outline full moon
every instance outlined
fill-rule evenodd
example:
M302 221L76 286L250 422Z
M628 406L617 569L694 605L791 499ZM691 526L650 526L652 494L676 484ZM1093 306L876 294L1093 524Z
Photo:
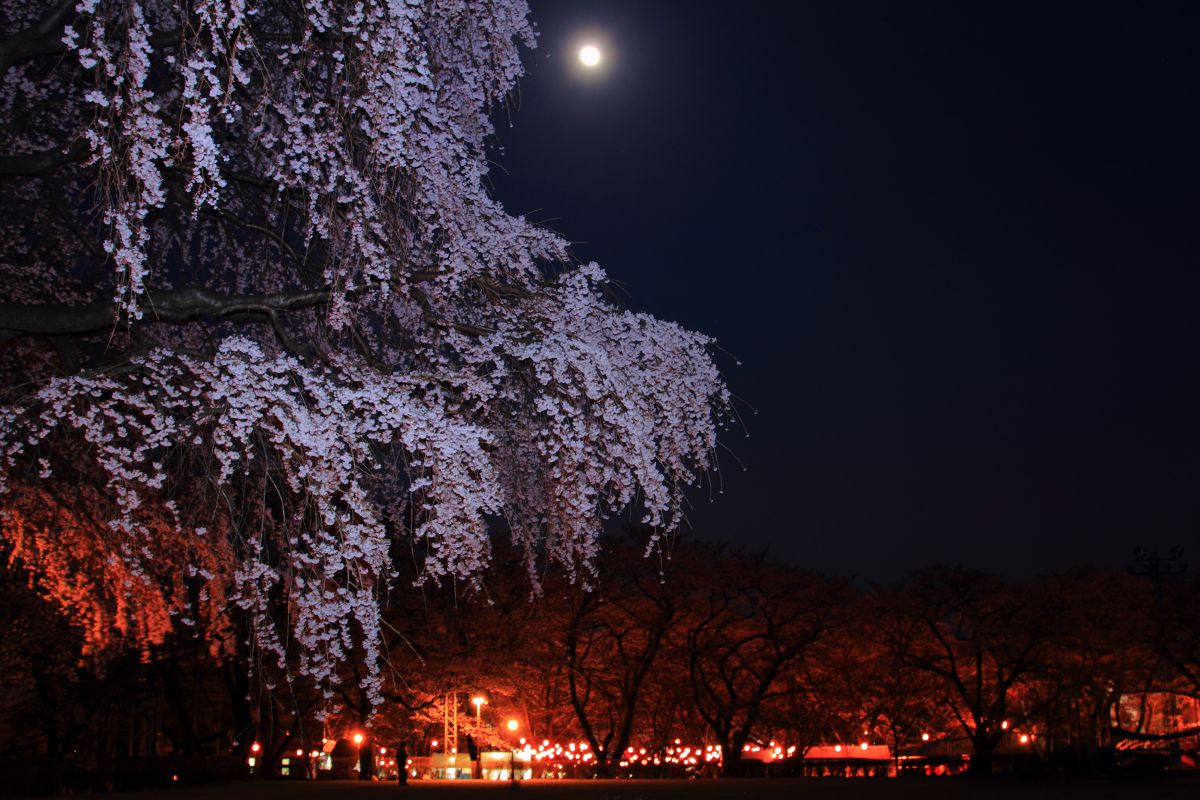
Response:
M601 54L598 48L592 45L586 45L579 52L579 59L585 66L592 67L598 65L601 59Z

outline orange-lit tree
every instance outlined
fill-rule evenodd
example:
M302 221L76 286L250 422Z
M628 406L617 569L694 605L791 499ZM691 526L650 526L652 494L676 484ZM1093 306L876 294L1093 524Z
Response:
M957 723L942 698L944 690L937 676L914 666L904 657L914 637L920 636L923 622L904 612L890 589L881 587L856 596L850 621L830 639L821 655L816 659L818 674L809 680L820 689L814 693L817 699L828 707L829 730L835 734L831 741L845 743L867 742L888 744L898 768L901 755L915 753L928 742L939 742L947 731L957 731Z
M1008 585L996 577L960 569L937 567L916 572L895 600L912 624L890 642L901 662L938 678L946 702L973 749L970 766L972 772L985 773L992 771L994 752L1011 727L1039 714L1050 697L1033 704L1016 704L1021 682L1033 679L1045 671L1048 645L1056 632L1056 621L1043 610L1040 596L1033 587Z
M658 656L673 628L683 619L685 611L677 602L678 585L652 568L654 562L637 563L645 548L607 539L605 548L612 548L606 560L615 567L619 563L626 565L601 578L597 585L570 593L571 607L563 644L566 658L569 698L583 735L595 756L597 775L612 776L630 743L644 701L643 694Z
M785 672L792 668L843 620L846 589L843 583L767 563L761 559L719 553L713 583L697 591L688 623L687 640L688 667L693 703L723 752L722 775L740 775L742 748L751 741L765 705L804 690L804 683L785 679Z
M1162 666L1152 644L1152 588L1142 579L1124 574L1089 570L1076 570L1048 576L1041 581L1046 613L1053 615L1058 626L1046 649L1046 670L1020 687L1028 700L1036 704L1044 697L1053 701L1043 704L1040 718L1036 720L1036 742L1039 752L1063 751L1060 758L1113 744L1114 713L1123 695L1134 695L1155 687L1155 673L1162 674Z
M1158 620L1158 631L1155 640L1157 651L1179 678L1181 686L1195 697L1200 697L1200 576L1194 574L1169 586L1156 613Z

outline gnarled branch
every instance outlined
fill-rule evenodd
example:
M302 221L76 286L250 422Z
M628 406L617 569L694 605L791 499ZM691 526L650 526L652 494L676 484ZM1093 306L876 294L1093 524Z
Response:
M238 315L259 316L268 322L277 321L280 313L328 304L331 293L326 289L268 294L231 295L218 293L202 287L190 285L172 289L147 291L144 306L145 317L141 322L182 323L206 317L223 318ZM0 340L16 335L82 335L103 331L126 320L118 304L110 300L93 302L82 306L63 304L0 304L0 334Z

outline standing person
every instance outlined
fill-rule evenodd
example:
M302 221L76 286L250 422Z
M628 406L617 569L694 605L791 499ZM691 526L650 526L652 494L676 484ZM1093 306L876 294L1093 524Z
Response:
M467 733L466 738L468 753L471 763L471 774L472 778L477 778L481 777L478 760L479 756L479 752L478 747L473 737Z
M401 742L396 749L395 757L398 773L398 783L403 786L407 784L408 776L407 764L408 760L408 753L405 742Z

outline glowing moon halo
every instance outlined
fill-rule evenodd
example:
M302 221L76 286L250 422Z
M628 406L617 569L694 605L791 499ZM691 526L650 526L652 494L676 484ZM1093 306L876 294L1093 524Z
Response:
M579 60L587 67L594 67L598 65L601 59L601 54L598 48L593 45L586 45L579 50Z

